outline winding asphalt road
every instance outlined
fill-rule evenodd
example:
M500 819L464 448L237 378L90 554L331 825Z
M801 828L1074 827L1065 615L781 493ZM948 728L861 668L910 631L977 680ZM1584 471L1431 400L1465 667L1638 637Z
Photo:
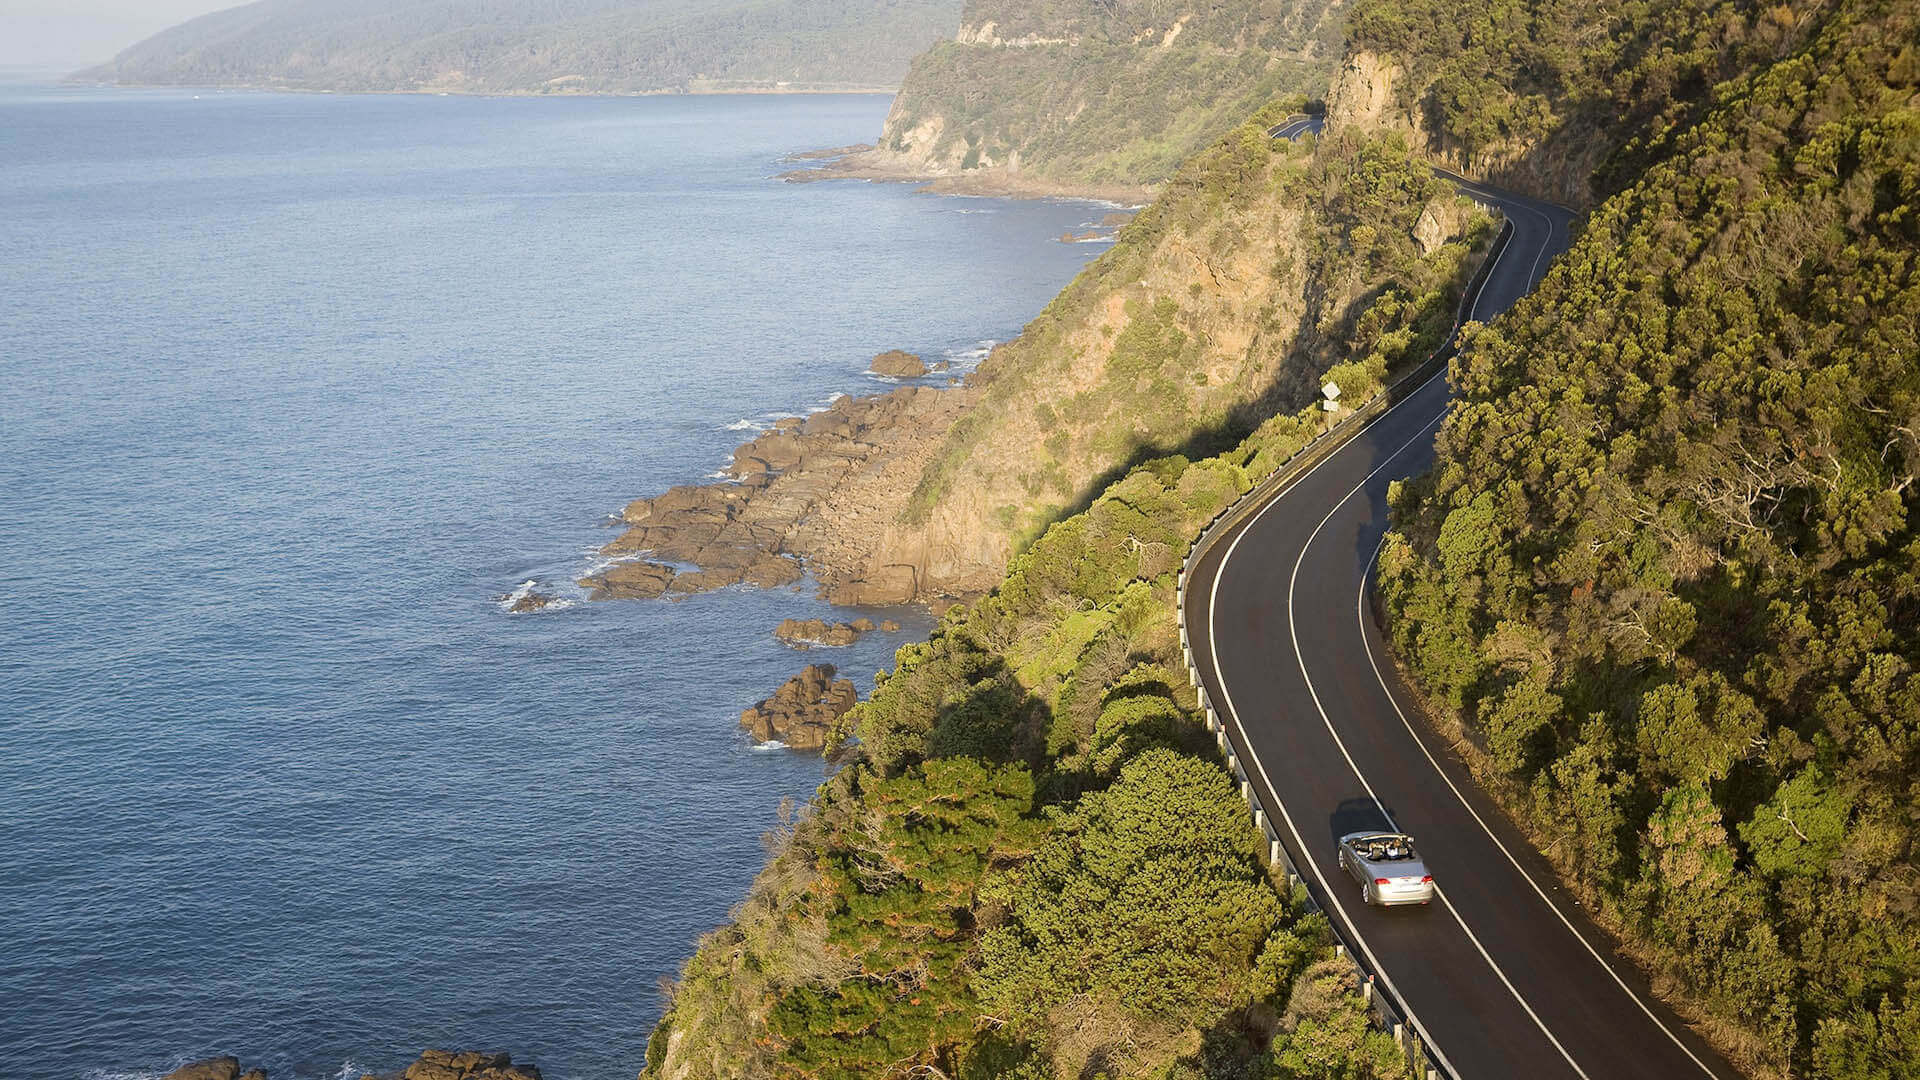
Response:
M1444 374L1426 383L1212 544L1190 571L1185 613L1195 664L1249 778L1315 898L1380 981L1405 1005L1435 1056L1459 1080L1494 1078L1616 1080L1659 1077L1734 1080L1740 1075L1648 993L1645 979L1613 950L1534 849L1506 823L1444 743L1423 727L1369 613L1368 580L1387 526L1386 484L1428 470L1450 390ZM1528 293L1568 241L1569 211L1464 182L1468 194L1503 211L1516 228L1469 317L1486 322ZM1350 831L1384 826L1413 833L1441 892L1431 907L1376 909L1361 903L1359 888L1335 865L1335 837Z

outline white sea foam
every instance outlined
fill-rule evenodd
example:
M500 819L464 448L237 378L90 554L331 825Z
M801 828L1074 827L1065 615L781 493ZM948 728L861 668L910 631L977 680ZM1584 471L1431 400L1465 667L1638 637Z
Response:
M724 430L732 431L761 430L764 426L761 422L753 419L741 419L725 425Z
M788 744L780 740L777 739L753 744L751 748L757 751L762 751L783 750L788 748Z

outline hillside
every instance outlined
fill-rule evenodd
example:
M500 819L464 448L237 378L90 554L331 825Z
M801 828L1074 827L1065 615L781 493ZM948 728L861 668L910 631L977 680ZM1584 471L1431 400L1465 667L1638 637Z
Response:
M915 59L874 151L844 164L850 172L937 180L949 189L1038 193L1071 192L1134 198L1169 179L1183 162L1268 101L1293 93L1321 97L1340 52L1344 0L1263 0L1225 5L1179 0L1057 0L1034 4L994 0L968 0L958 34Z
M1464 243L1416 256L1414 225L1440 195L1400 147L1354 141L1309 148L1265 139L1269 110L1188 165L1159 205L1128 229L1133 243L1067 290L971 411L987 428L1027 439L1032 409L1051 409L1050 429L1085 431L1041 453L1068 462L1078 437L1111 462L1145 456L1021 551L991 594L949 612L929 642L906 648L841 730L847 762L785 831L750 897L688 963L646 1056L649 1079L850 1078L888 1074L966 1078L1073 1076L1344 1076L1358 1080L1406 1075L1401 1050L1369 1026L1350 964L1334 958L1326 923L1269 879L1259 835L1199 716L1181 662L1172 586L1188 536L1322 429L1316 405L1286 407L1210 458L1143 451L1225 426L1225 415L1143 407L1150 399L1185 400L1170 383L1178 372L1195 394L1245 370L1210 371L1209 352L1183 329L1212 280L1187 243L1231 252L1236 228L1267 230L1243 271L1269 274L1275 241L1287 249L1270 294L1330 294L1325 318L1361 345L1319 355L1303 346L1293 363L1354 355L1339 375L1358 395L1437 344L1471 260ZM1115 320L1091 364L1061 346L1084 308ZM1118 443L1097 440L1119 412L1153 416L1160 429L1122 429ZM1209 328L1278 321L1274 298ZM1181 274L1180 302L1132 296L1140 277L1157 289ZM1279 380L1278 401L1322 375L1305 367Z
M908 646L841 730L847 762L795 821L731 925L706 939L685 970L649 1049L648 1078L864 1077L896 1072L957 1077L1402 1077L1400 1051L1369 1027L1348 965L1333 958L1326 924L1272 884L1246 809L1200 720L1181 665L1172 589L1186 538L1324 427L1316 392L1329 367L1357 399L1433 348L1450 323L1474 248L1448 236L1491 232L1391 139L1290 143L1265 137L1283 106L1260 112L1191 162L1121 239L983 372L915 502L932 522L950 506L982 514L996 541L968 571L988 594L950 612L927 644ZM1022 551L1004 571L990 560L1019 543Z
M734 484L679 489L626 508L629 531L606 548L606 555L648 554L667 563L696 563L704 573L675 579L676 590L748 580L776 584L799 575L785 555L804 559L832 601L857 604L924 602L975 596L996 586L1014 554L1058 519L1082 507L1132 463L1172 453L1204 455L1236 442L1268 415L1297 408L1317 395L1327 372L1351 392L1377 382L1393 357L1448 324L1474 224L1471 205L1409 160L1403 144L1353 135L1296 143L1267 138L1263 126L1285 117L1293 102L1276 104L1195 157L1102 255L1012 341L997 347L959 387L909 386L884 397L853 400L770 433L735 452ZM631 568L637 592L658 592L672 572L659 563Z
M913 56L954 30L958 0L459 0L263 0L205 16L161 33L76 78L125 84L231 86L340 91L436 91L470 93L622 93L794 89L889 89L899 84Z
M1360 2L1350 20L1352 49L1329 97L1338 119L1368 130L1398 130L1430 157L1462 173L1581 208L1634 179L1649 161L1643 154L1615 152L1686 123L1704 105L1715 85L1778 59L1802 44L1820 5L1803 2L1767 6L1750 0L1687 0L1651 5L1625 0L1495 0L1475 5L1471 17L1447 0Z
M1398 648L1503 801L1661 979L1760 1073L1850 1080L1920 1076L1920 679L1920 273L1920 11L1888 0L1790 6L1704 4L1582 26L1542 3L1535 21L1592 41L1662 41L1659 63L1581 64L1582 70L1719 70L1719 56L1746 56L1751 72L1692 99L1645 92L1621 116L1647 120L1643 133L1616 128L1599 204L1571 252L1512 316L1468 341L1454 369L1460 397L1444 428L1435 473L1397 493L1396 528L1382 559L1382 591ZM1502 134L1539 147L1556 138L1551 119ZM1380 57L1402 71L1442 71L1445 57ZM1517 84L1458 73L1457 85L1499 95ZM1468 130L1449 119L1437 129L1460 141ZM1557 103L1540 116L1581 115Z

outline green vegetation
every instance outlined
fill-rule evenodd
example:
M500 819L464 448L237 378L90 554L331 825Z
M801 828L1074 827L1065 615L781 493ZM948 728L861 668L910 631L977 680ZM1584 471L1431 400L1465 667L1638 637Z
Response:
M1499 795L1627 940L1759 1072L1843 1080L1920 1076L1920 595L1920 11L1892 0L1840 0L1756 45L1767 64L1671 112L1696 116L1626 151L1619 187L1532 298L1465 345L1454 372L1461 397L1446 425L1434 474L1395 493L1397 527L1382 556L1382 585L1397 647L1438 703L1457 710ZM1728 41L1794 20L1793 9L1704 5L1664 11L1676 41ZM1778 41L1805 41L1773 60ZM1648 60L1621 70L1669 70Z
M1011 552L1093 497L1108 480L1140 460L1170 454L1207 455L1244 437L1262 418L1301 407L1330 375L1352 395L1379 385L1391 363L1430 352L1449 329L1473 248L1491 237L1491 224L1409 156L1400 141L1350 133L1297 143L1266 138L1265 130L1299 103L1298 99L1269 106L1187 163L1158 199L1123 230L1116 245L1079 276L1012 342L996 350L969 382L984 390L926 467L903 517L910 525L957 513L950 492L979 492L978 505L1015 508L968 526ZM1425 246L1414 234L1423 216L1437 223Z
M164 32L80 77L133 84L228 85L346 91L435 90L490 93L630 93L681 90L774 89L779 82L801 87L883 88L898 85L914 55L954 30L959 0L468 0L457 5L431 0L265 0L203 17Z
M1120 189L1156 185L1169 179L1183 162L1264 104L1290 92L1320 96L1339 52L1339 5L1319 0L1257 0L1228 6L1154 0L1059 0L1042 4L1013 4L1000 0L969 0L961 40L944 42L915 60L882 139L882 149L926 165L965 172L983 168L1009 168L1025 180L1072 188Z
M1259 835L1199 716L1181 664L1173 596L1184 545L1211 517L1310 440L1325 421L1312 406L1273 417L1225 452L1196 461L1172 455L1141 462L1020 552L993 593L948 613L928 642L903 647L869 699L847 715L839 749L851 757L793 823L732 924L702 942L650 1043L648 1077L677 1080L735 1077L1135 1077L1243 1080L1398 1077L1406 1072L1398 1047L1370 1026L1349 965L1332 957L1326 924L1273 885ZM1133 228L1144 238L1204 216L1209 185L1218 198L1283 156L1304 183L1348 188L1322 198L1332 229L1307 256L1371 282L1404 251L1384 230L1360 231L1389 205L1405 213L1431 194L1401 155L1360 143L1334 145L1323 158L1236 137L1190 172L1186 197L1173 194ZM1370 345L1344 368L1356 398L1436 342L1424 316L1449 305L1463 245L1426 281L1432 297L1395 284L1353 317ZM1118 354L1149 376L1187 346L1161 302L1139 308Z
M1496 175L1517 184L1562 178L1576 182L1556 194L1584 202L1588 177L1622 143L1655 139L1691 121L1713 86L1801 47L1827 4L1818 0L1763 3L1758 0L1493 0L1465 9L1447 0L1360 0L1349 19L1352 48L1386 54L1407 70L1395 89L1401 106L1428 140L1427 149L1464 168ZM1630 181L1649 163L1647 157L1629 153L1597 177L1601 196Z

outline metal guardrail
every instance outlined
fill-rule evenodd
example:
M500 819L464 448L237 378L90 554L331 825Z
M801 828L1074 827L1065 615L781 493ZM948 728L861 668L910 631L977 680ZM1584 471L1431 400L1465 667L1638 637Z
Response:
M1179 638L1190 679L1228 769L1250 807L1255 824L1268 840L1270 866L1283 870L1290 887L1305 883L1235 750L1225 724L1214 707L1194 660L1186 618L1186 590L1193 566L1231 529L1266 505L1292 481L1345 445L1368 425L1443 369L1452 355L1459 330L1513 236L1513 224L1507 222L1464 292L1451 331L1434 353L1295 452L1240 497L1212 517L1189 547L1177 580ZM1429 1080L1452 1076L1438 1057L1428 1051L1432 1039L1407 1006L1382 986L1330 919L1339 943L1335 951L1353 960L1362 978L1362 992L1382 1029L1390 1033L1406 1055L1409 1066Z

